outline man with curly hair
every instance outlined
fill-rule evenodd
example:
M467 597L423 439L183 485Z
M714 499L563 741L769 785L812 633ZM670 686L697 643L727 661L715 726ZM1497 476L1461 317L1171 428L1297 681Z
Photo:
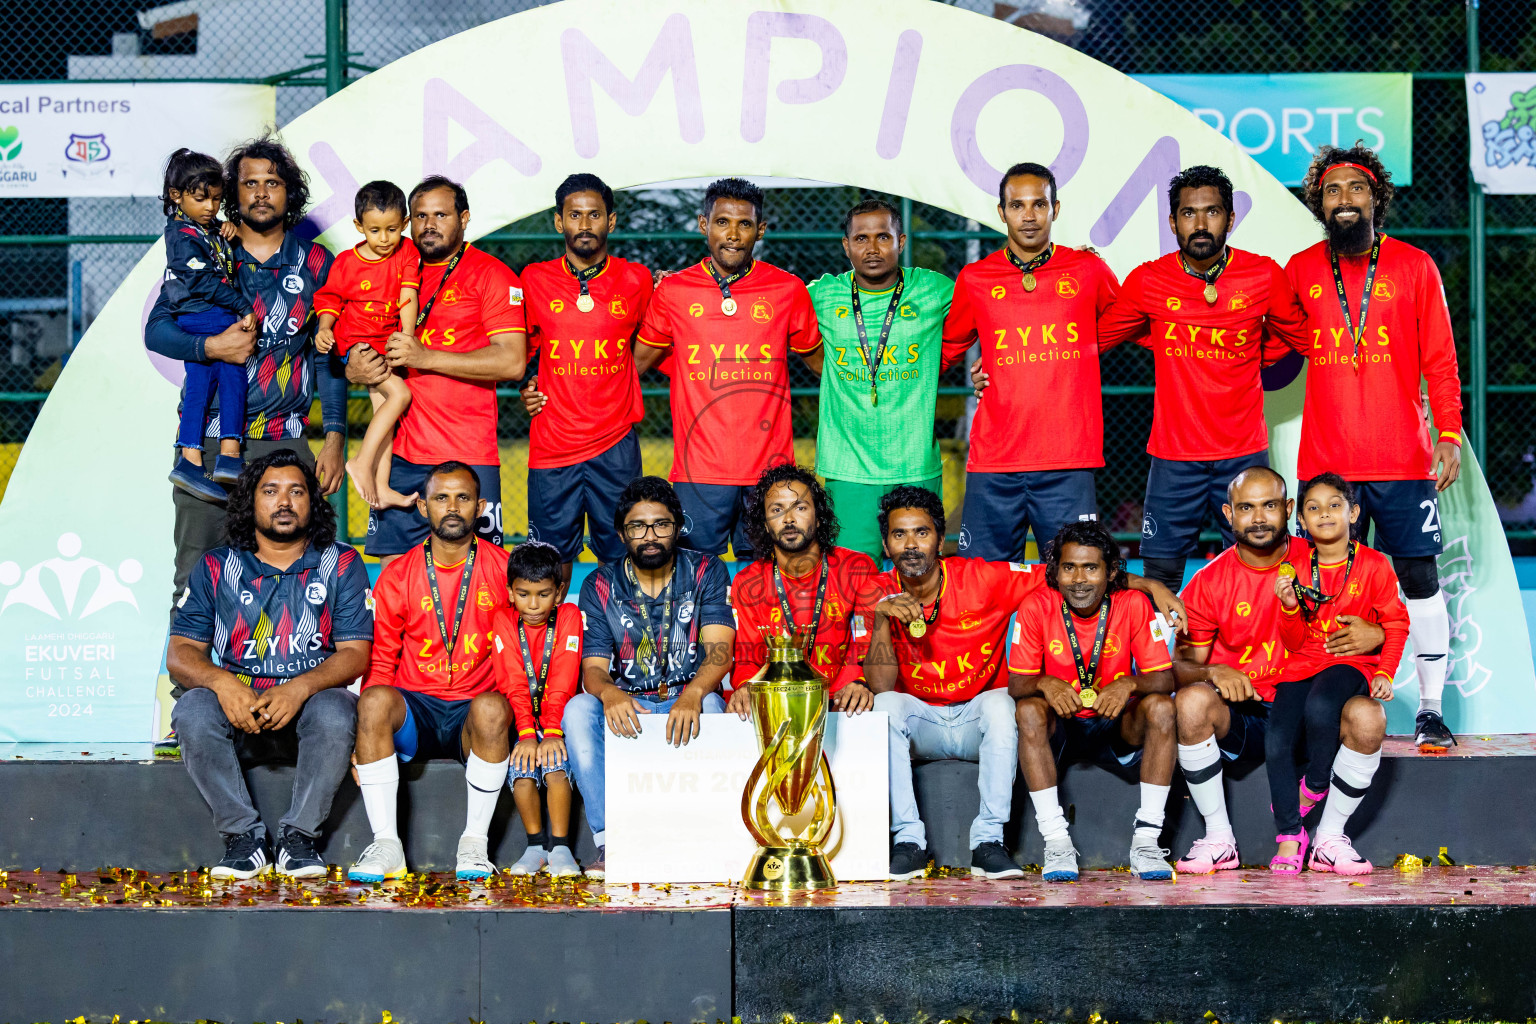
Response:
M1441 752L1456 742L1441 716L1451 628L1436 565L1443 544L1437 496L1459 476L1462 431L1460 383L1453 334L1440 274L1431 254L1381 232L1395 191L1390 175L1374 152L1359 143L1353 149L1321 148L1303 183L1304 200L1327 232L1327 238L1293 256L1285 271L1306 312L1308 329L1302 351L1309 361L1297 473L1303 480L1331 470L1357 486L1362 537L1375 524L1375 546L1391 557L1407 601L1420 697L1415 740L1423 753ZM1420 390L1420 379L1425 379L1436 435L1431 439Z
M308 461L291 450L276 450L250 462L231 491L226 525L228 545L208 551L196 562L175 606L166 668L177 688L172 718L189 774L210 808L226 845L223 858L210 872L220 878L248 878L269 869L266 831L242 776L242 763L279 760L297 763L291 805L282 820L274 867L288 877L320 877L326 865L315 846L335 793L347 771L355 734L356 698L345 688L367 668L374 618L367 571L355 549L336 542L336 518Z
M873 619L873 606L883 592L878 583L879 570L869 555L835 545L841 526L828 495L813 473L791 463L766 469L746 498L746 529L753 549L760 557L743 568L734 579L730 594L737 630L729 709L745 719L750 711L750 681L768 660L764 633L786 634L798 628L806 637L807 660L830 681L833 708L855 714L871 708L874 696L864 684L862 661Z
M1092 761L1120 774L1139 768L1141 802L1135 818L1129 861L1131 873L1142 880L1167 880L1173 872L1159 843L1176 759L1174 684L1166 633L1145 596L1132 590L1118 545L1102 523L1068 523L1051 542L1046 558L1046 588L1033 593L1019 605L1008 662L1008 693L1017 699L1018 754L1045 847L1042 874L1044 881L1070 881L1078 878L1077 857L1057 792L1058 761Z

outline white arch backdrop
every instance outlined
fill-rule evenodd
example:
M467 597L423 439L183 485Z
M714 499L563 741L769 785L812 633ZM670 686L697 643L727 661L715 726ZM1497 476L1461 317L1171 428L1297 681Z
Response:
M472 202L472 236L548 207L555 184L575 169L595 171L616 187L724 174L778 175L847 183L892 192L993 224L999 169L1024 158L1048 162L1061 181L1060 241L1096 245L1119 274L1173 246L1166 224L1165 183L1179 166L1206 162L1226 168L1238 188L1236 243L1282 261L1320 236L1307 211L1252 159L1184 110L1114 70L1040 36L929 0L884 0L875 16L863 0L740 2L733 0L566 0L491 23L410 54L326 100L286 127L285 139L314 177L313 229L333 248L352 243L351 203L358 182L385 177L406 185L439 171L466 183ZM139 263L90 328L38 418L0 510L0 740L141 740L149 737L172 573L171 506L165 477L177 390L152 364L141 343L142 316L164 260L158 245ZM1512 567L1482 475L1471 458L1445 506L1446 572L1457 634L1449 717L1462 730L1536 730L1536 685ZM1298 385L1270 397L1277 467L1293 468ZM1393 725L1411 721L1411 701L1398 700Z

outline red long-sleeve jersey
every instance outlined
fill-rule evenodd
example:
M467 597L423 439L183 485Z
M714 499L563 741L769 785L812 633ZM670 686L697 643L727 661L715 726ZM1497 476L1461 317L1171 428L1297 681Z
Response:
M1358 369L1352 364L1353 342L1340 307L1326 240L1291 257L1285 272L1307 315L1307 333L1300 350L1309 360L1297 470L1303 480L1329 470L1353 481L1433 479L1432 443L1420 408L1420 377L1425 378L1438 439L1461 444L1461 391L1453 335L1440 274L1430 254L1394 238L1383 236L1362 342ZM1340 265L1351 319L1357 319L1369 255L1341 256Z
M1355 563L1346 582L1346 561L1319 565L1320 590L1338 596L1320 607L1315 617L1309 620L1298 609L1282 609L1279 622L1281 638L1291 655L1281 670L1280 681L1304 680L1335 664L1350 664L1360 669L1369 679L1377 675L1394 676L1405 650L1409 620L1407 609L1398 594L1398 580L1387 556L1356 542ZM1336 630L1339 615L1351 615L1379 624L1386 634L1380 652L1344 658L1329 654L1324 647L1327 636ZM1300 582L1311 583L1310 552L1293 564Z
M496 686L492 661L492 621L497 610L507 605L506 568L508 553L502 546L478 541L472 577L453 651L445 651L442 624L432 601L422 544L415 546L382 571L373 590L375 622L370 668L362 688L385 684L452 701L469 699ZM461 561L453 566L435 568L445 618L451 620L458 600L465 563Z
M495 677L497 686L507 698L513 710L518 739L539 735L563 736L561 725L563 709L580 685L582 618L576 604L559 604L552 618L555 638L538 717L534 715L530 683L524 665L518 635L519 614L512 606L499 609L492 620ZM550 622L524 627L535 674L543 672L543 653Z

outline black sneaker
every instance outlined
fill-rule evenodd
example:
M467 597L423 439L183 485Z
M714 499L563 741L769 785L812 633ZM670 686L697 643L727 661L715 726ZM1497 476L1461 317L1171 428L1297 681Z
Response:
M276 870L279 875L291 878L304 878L323 877L326 872L326 864L316 850L315 839L290 826L284 826L276 851Z
M1416 719L1415 742L1421 753L1442 753L1458 742L1445 724L1441 715L1437 712L1425 710L1418 713Z
M226 849L223 859L209 871L213 878L240 879L249 879L261 873L268 868L270 861L267 853L264 830L258 826L244 833L223 835Z
M972 876L984 876L989 879L1021 878L1025 872L1014 862L1001 842L991 841L980 844L974 849L971 870Z
M895 844L890 857L890 879L895 880L907 880L922 874L926 869L929 857L926 849L910 842Z

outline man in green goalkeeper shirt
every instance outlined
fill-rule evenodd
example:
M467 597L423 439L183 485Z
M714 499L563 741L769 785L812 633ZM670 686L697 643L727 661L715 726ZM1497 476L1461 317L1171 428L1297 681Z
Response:
M884 557L878 523L879 499L899 485L912 484L942 495L942 466L933 429L944 324L953 292L953 281L939 273L921 268L901 268L900 255L906 241L899 213L889 202L872 200L855 205L845 217L843 246L853 269L838 276L824 275L809 286L823 341L825 360L821 381L816 470L824 479L841 525L840 543L880 560ZM869 366L878 367L872 382Z

